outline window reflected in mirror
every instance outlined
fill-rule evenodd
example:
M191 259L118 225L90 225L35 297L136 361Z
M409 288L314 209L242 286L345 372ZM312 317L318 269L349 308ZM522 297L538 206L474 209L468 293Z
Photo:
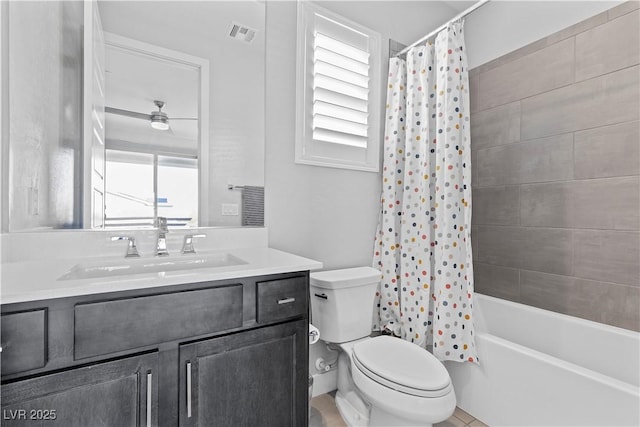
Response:
M173 227L198 226L198 170L197 159L192 158L106 149L106 180L105 227L130 227L151 226L155 225L155 218L159 216L167 218L168 225Z

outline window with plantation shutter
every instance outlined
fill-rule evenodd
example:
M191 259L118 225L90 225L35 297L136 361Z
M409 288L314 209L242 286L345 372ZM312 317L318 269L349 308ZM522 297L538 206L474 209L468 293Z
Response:
M362 26L308 2L298 2L298 54L296 163L371 171L378 171L380 134L379 129L380 35Z

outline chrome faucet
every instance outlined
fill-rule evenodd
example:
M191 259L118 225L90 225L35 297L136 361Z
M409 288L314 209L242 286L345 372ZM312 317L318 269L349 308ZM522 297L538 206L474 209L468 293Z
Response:
M193 240L197 238L202 238L206 237L206 234L188 234L190 235L185 235L183 244L182 253L183 254L195 254L196 252L194 247Z
M135 238L131 236L115 236L111 237L112 242L113 241L128 241L127 250L125 257L125 258L136 257L140 257L139 253L137 249Z
M169 254L167 249L166 240L166 234L169 232L167 224L167 217L157 217L156 225L158 230L157 239L156 252L156 256L168 256Z

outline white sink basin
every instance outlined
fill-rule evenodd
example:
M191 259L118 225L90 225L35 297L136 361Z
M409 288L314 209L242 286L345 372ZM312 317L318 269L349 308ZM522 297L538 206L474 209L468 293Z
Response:
M161 258L132 258L106 262L100 262L77 264L56 280L73 280L93 278L106 278L115 276L150 273L162 273L174 271L227 267L247 264L247 262L230 254L224 253L220 254L178 256Z

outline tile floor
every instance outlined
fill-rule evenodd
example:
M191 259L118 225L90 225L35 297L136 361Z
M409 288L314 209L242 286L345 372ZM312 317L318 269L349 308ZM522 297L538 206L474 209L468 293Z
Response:
M347 427L340 415L336 407L333 394L324 394L314 397L311 401L311 411L309 427ZM489 427L471 415L456 407L454 414L448 419L440 423L434 425L434 427Z
M459 408L456 408L453 415L448 419L440 423L435 424L434 427L488 427L487 425L466 412Z
M347 427L340 415L335 404L334 396L331 394L322 394L311 399L311 410L309 427Z

